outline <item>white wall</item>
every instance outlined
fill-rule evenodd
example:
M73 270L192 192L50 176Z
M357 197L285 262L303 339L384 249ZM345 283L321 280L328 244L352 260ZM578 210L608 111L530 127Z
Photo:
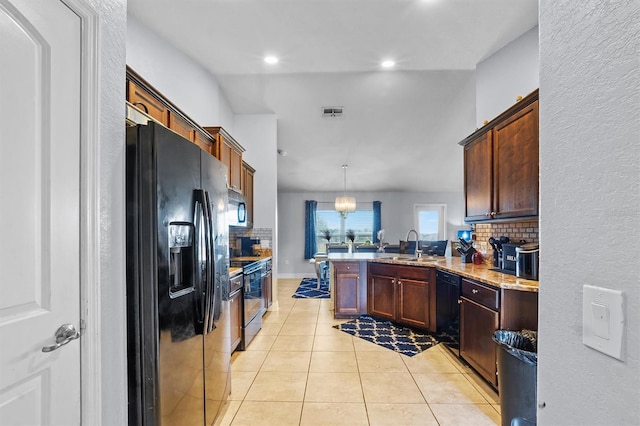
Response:
M127 15L127 45L126 58L127 64L192 119L201 126L223 126L234 138L234 115L219 86L215 77L185 54L175 48L168 42L153 32L132 16Z
M455 238L458 229L469 229L463 224L464 212L464 198L463 193L426 193L404 192L349 192L349 195L355 196L358 203L370 203L374 201L381 201L382 228L385 229L385 242L396 245L400 239L404 240L409 229L415 228L413 215L414 204L438 203L447 205L447 229L448 239ZM313 192L298 193L288 192L278 194L278 214L280 246L277 259L280 277L296 277L306 275L310 276L314 275L314 268L304 257L305 200L334 203L335 197L343 193Z
M489 57L477 64L476 69L476 126L481 128L484 120L490 121L505 110L515 103L518 96L525 96L539 87L538 27L536 26Z
M633 249L623 249L622 243L640 241L640 68L639 63L640 1L613 2L590 0L579 2L540 1L540 159L541 193L540 238L541 246L538 402L546 406L538 411L539 424L626 425L640 424L640 288L639 284L640 258ZM582 293L585 284L620 290L625 294L626 329L622 361L612 358L582 344Z

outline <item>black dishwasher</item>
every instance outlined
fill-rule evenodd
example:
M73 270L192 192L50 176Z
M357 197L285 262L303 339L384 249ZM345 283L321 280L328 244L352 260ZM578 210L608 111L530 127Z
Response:
M441 341L459 357L459 302L461 282L461 277L455 274L440 270L437 270L436 277L436 321L438 334Z

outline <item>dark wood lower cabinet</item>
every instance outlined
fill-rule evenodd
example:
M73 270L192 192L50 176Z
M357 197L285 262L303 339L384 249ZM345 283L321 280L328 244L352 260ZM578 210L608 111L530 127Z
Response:
M429 281L404 278L398 278L398 305L397 320L403 323L414 327L429 328L430 322L429 318L430 310L429 305L430 299L429 292L430 288Z
M492 339L493 332L499 328L499 313L464 297L461 297L460 312L460 354L479 374L496 387L497 387L496 364L496 351L495 344Z
M413 327L435 331L436 324L435 317L435 269L427 267L412 267L370 263L369 268L368 301L368 313L374 316L387 319Z
M392 320L396 320L396 281L395 276L382 275L378 272L370 272L368 295L368 313L377 317Z
M334 317L339 318L356 317L366 313L366 262L334 262L332 265L334 276L333 288L334 304Z
M491 286L464 278L461 285L460 312L460 356L468 362L480 375L497 388L496 344L492 340L493 333L498 329L520 331L524 329L537 330L537 321L538 293L500 288Z

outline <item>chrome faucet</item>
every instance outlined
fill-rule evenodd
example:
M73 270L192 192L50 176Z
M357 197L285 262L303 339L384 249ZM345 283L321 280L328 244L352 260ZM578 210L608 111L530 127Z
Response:
M411 233L414 233L416 238L416 243L415 248L414 255L418 257L419 254L423 251L419 250L419 236L417 231L413 229L412 229L408 231L406 236L405 238L407 242L409 241L409 237Z

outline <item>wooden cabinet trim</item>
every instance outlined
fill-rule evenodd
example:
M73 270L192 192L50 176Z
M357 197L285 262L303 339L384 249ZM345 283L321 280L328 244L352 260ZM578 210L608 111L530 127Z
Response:
M172 115L178 117L192 127L195 131L191 138L186 138L198 144L202 149L217 157L212 149L207 149L207 144L213 144L214 137L212 137L205 127L199 125L172 102L128 65L126 66L126 96L128 101L135 106L134 102L130 101L131 92L136 86L148 93L148 97L164 107L165 111L164 118L159 119L148 113L146 114L151 116L165 126L169 127L169 119ZM241 153L245 152L245 148L232 137L223 129L223 128L219 127L230 143L237 151ZM197 133L201 133L201 139L199 144Z
M460 145L464 146L476 139L478 135L486 132L486 131L495 127L501 122L510 117L519 110L534 102L539 100L539 89L537 89L524 97L521 101L515 103L510 107L492 120L490 121L458 143Z

